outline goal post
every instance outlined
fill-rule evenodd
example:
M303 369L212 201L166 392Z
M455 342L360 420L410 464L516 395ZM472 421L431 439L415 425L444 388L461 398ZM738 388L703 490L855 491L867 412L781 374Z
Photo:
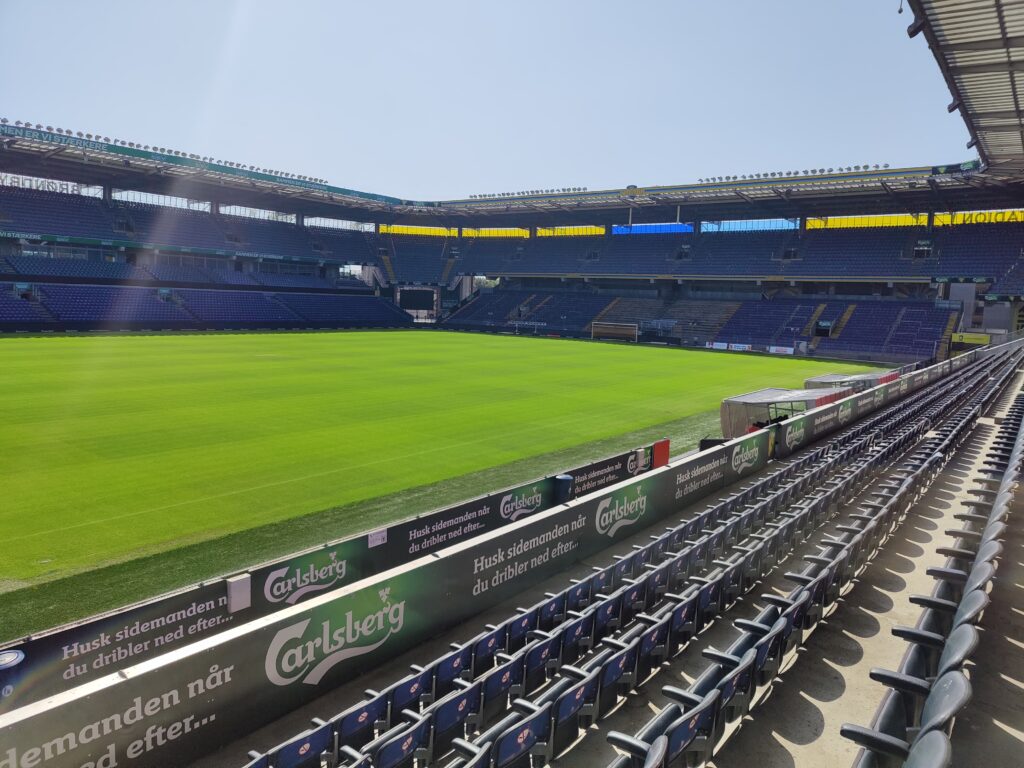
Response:
M639 327L637 323L594 322L591 326L592 339L623 340L634 342L638 341L638 331Z

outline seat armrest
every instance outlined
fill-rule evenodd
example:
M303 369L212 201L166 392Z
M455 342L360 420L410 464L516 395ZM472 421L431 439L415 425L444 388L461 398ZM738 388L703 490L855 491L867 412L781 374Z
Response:
M915 644L938 649L942 648L945 644L945 638L939 634L905 626L896 626L891 630L893 635L907 641Z
M731 670L740 664L740 658L734 655L719 651L713 648L705 648L702 652L702 656Z
M911 595L909 601L913 604L922 607L949 613L955 613L958 607L958 603L948 600L937 598L932 596L916 595Z
M931 689L931 685L926 681L916 677L884 669L874 668L869 673L870 678L890 688L922 697L927 697Z
M682 704L686 707L694 707L700 704L703 700L701 697L684 690L675 686L666 685L662 687L662 693L667 697Z
M762 637L770 631L771 627L762 623L745 619L738 619L733 622L735 626L749 633Z
M870 751L905 759L909 753L909 744L904 741L861 726L845 724L841 726L840 732L843 737L848 739Z
M638 758L645 758L650 745L636 738L617 731L609 731L606 736L607 742L613 746L622 750L628 754Z

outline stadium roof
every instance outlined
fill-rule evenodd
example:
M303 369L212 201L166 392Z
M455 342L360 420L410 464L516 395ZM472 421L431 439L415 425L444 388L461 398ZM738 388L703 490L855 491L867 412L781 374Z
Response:
M673 186L533 194L431 202L405 200L203 159L135 145L129 146L31 127L0 124L0 167L2 171L152 193L315 216L384 223L440 224L450 226L513 226L636 223L747 218L786 218L853 214L943 211L1019 206L1024 188L1013 179L991 177L974 162L938 167L844 170L822 169L759 174L760 178L733 179Z
M953 96L949 111L959 110L971 135L970 147L975 147L990 174L1020 174L1024 169L1024 35L1024 4L1018 0L909 0L916 19L908 31L911 37L923 32Z
M1024 199L1024 112L1018 80L1024 76L1024 0L909 0L916 17L908 33L925 35L954 97L950 108L960 110L982 160L944 166L892 169L865 166L765 173L681 185L602 190L505 194L444 201L416 201L333 186L322 181L119 140L0 119L0 170L36 176L292 213L368 222L481 227L646 223L681 221L959 211L1019 207Z

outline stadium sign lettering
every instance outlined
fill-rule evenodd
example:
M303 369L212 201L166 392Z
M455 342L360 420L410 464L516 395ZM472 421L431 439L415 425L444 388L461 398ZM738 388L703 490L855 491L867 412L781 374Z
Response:
M638 460L638 452L630 453L627 463L627 470L631 477L648 470L650 466L651 458L650 451L644 450L642 462Z
M754 443L746 447L747 443L740 443L734 450L731 464L734 472L739 473L748 468L757 464L760 456L760 448L758 444Z
M81 194L81 186L77 183L11 174L0 174L0 186L56 192L67 194Z
M879 386L881 387L876 388L873 395L874 399L874 406L876 409L880 407L884 404L886 395L885 388L884 386Z
M275 570L268 575L264 588L264 595L268 601L274 603L285 602L293 604L308 594L325 590L344 580L347 572L347 560L338 558L337 551L329 551L328 562L320 565L314 562L295 567L294 571L289 565Z
M805 439L805 418L789 423L785 439L785 444L787 448L791 450L803 443Z
M271 683L278 686L288 686L300 680L306 685L318 685L331 669L345 660L370 653L383 645L391 636L401 632L404 626L406 601L390 602L390 588L383 588L379 592L383 607L359 617L354 616L352 610L346 613L340 626L334 627L330 619L324 621L310 634L306 634L312 619L307 619L279 631L271 642L265 660L265 673Z
M966 212L962 213L962 223L966 224L989 223L1012 223L1024 221L1021 210L1011 210L1010 211Z
M502 518L510 521L514 521L541 508L544 503L542 494L535 485L528 493L508 493L500 501L499 511Z
M841 403L838 410L838 420L841 424L845 424L851 419L853 412L851 401L846 401Z
M105 143L50 132L10 125L0 125L0 135L5 136L35 141L44 141L65 146L102 151L109 149L113 146Z
M598 532L604 535L613 536L622 528L634 524L639 521L646 511L647 507L647 495L642 483L630 489L624 490L600 501L596 513L596 527ZM636 498L629 497L628 490L636 490Z

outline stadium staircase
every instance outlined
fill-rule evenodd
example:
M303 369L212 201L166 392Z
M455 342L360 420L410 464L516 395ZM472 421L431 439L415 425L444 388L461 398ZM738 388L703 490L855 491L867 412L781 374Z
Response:
M453 256L448 256L445 261L441 277L441 284L448 285L450 280L451 274L455 264L456 260Z
M949 344L951 337L957 326L958 321L960 317L960 313L956 311L951 311L945 328L940 339L939 350L937 357L938 360L945 360L948 356Z
M528 318L543 306L551 300L551 295L545 296L537 305L533 306L530 304L537 298L537 294L529 294L525 300L520 303L510 311L507 317L508 321L513 322L526 320Z
M838 339L843 329L851 319L858 305L854 303L849 305L836 323L829 338L834 339ZM811 349L817 349L823 337L815 336L812 340L810 346Z
M891 325L885 338L881 345L880 349L885 349L889 344L896 333L905 316L907 311L905 307L902 307L899 311L896 317L895 322Z
M593 319L585 328L586 331L592 333L593 325L596 323L600 322L620 304L622 300L621 297L616 297L602 310Z
M815 325L825 310L827 305L824 302L818 305L802 331L801 336L807 337L811 337L814 331Z
M39 298L38 295L34 295L32 299L27 301L27 303L33 313L41 320L48 323L57 322L58 318L54 314Z
M390 253L394 253L394 245L392 241L390 247L390 251L386 250L378 254L384 267L385 274L388 280L388 283L393 285L397 282L396 275L390 254Z
M1016 260L990 288L990 292L996 294L1012 294L1017 292L1022 284L1024 286L1024 273L1018 274L1024 257L1024 252L1022 250L1021 259Z
M186 314L193 320L197 322L202 322L202 318L185 302L180 294L176 292L172 293L171 300Z

